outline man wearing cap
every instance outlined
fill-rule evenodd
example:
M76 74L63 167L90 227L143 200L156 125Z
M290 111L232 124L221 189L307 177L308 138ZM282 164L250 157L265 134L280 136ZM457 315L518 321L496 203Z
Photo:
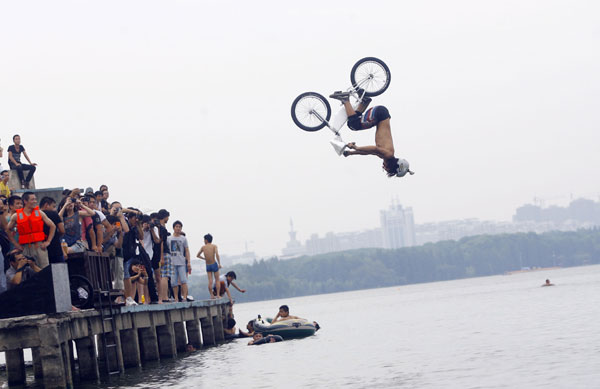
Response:
M33 257L40 268L45 268L49 263L47 248L50 244L54 236L56 230L56 226L38 206L35 193L30 192L25 192L22 197L23 204L23 208L18 210L10 217L10 221L7 226L6 230L9 231L16 226L19 234L18 243L13 239L9 233L9 237L16 248L22 250L24 255L29 257ZM48 226L48 236L44 232L44 225Z

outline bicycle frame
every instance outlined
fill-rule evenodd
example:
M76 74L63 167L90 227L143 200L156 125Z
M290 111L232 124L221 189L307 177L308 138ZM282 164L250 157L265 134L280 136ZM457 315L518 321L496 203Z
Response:
M313 112L319 119L323 121L326 125L336 136L340 137L339 132L344 125L347 121L348 117L346 110L343 104L338 112L334 115L332 117L330 121L324 120L317 112ZM358 95L355 87L350 87L347 91L358 101L351 106L356 110L363 95ZM363 83L367 81L362 81Z

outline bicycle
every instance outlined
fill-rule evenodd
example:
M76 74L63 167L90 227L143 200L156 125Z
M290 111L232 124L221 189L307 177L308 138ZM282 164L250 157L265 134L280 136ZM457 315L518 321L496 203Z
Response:
M306 92L299 95L293 102L291 109L292 118L295 124L304 131L315 132L327 126L336 136L330 142L338 155L342 155L346 145L341 138L340 131L349 118L343 106L331 120L331 106L325 97L316 92ZM391 79L391 73L384 61L374 57L365 57L356 62L350 71L351 86L346 90L350 94L355 109L363 97L372 97L380 95L388 89Z

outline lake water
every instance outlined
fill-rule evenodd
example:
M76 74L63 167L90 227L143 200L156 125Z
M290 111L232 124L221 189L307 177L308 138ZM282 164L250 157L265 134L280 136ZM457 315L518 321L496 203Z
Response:
M465 388L600 388L600 266L563 269L350 292L234 305L237 324L243 324L256 315L273 316L281 304L288 304L292 314L318 321L322 328L316 335L308 338L258 346L247 346L248 339L240 339L185 355L172 360L146 365L141 369L128 370L124 376L99 387L182 388L249 387L253 388L288 387L314 387ZM539 287L549 277L556 287ZM81 387L98 388L96 384Z

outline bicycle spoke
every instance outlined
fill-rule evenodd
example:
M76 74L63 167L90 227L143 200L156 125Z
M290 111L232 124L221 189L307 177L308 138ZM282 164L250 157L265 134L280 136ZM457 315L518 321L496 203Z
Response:
M356 71L356 86L361 88L369 92L376 91L382 88L385 84L387 80L386 72L384 68L378 63L369 61L362 64Z
M321 124L322 121L315 115L315 112L319 114L321 117L325 117L327 112L326 108L319 99L309 96L301 100L300 100L296 108L296 115L298 120L303 124L307 126L312 127Z

